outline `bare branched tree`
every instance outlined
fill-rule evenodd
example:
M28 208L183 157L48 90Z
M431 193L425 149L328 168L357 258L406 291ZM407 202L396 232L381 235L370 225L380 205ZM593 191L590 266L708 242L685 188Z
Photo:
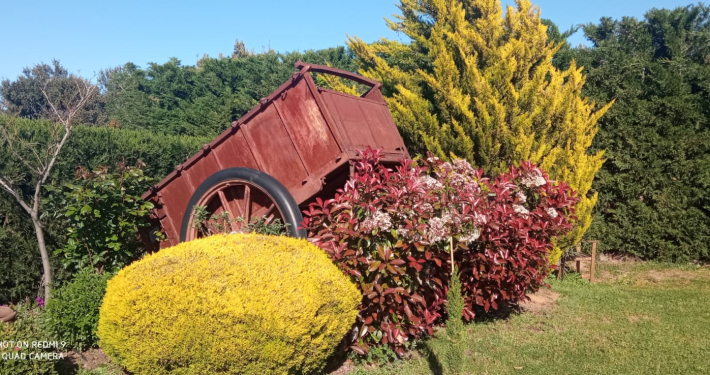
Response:
M76 76L69 76L76 86L73 95L56 96L52 94L50 88L56 82L50 77L41 87L41 91L50 107L48 117L53 119L49 138L45 144L41 145L25 140L16 129L11 128L15 121L8 121L6 126L0 125L0 138L9 149L11 155L24 165L27 170L33 177L34 190L25 195L9 175L0 175L0 189L10 193L30 217L34 225L43 267L43 283L45 300L50 300L50 285L52 280L50 263L45 241L44 228L40 219L42 188L46 182L63 148L71 134L77 112L84 107L96 88L90 81Z

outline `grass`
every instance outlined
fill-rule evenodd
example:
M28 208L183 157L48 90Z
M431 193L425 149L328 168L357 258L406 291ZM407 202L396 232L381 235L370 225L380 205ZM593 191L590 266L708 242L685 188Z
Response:
M560 294L556 304L546 310L512 315L509 319L469 325L461 344L465 345L466 355L462 366L468 374L710 374L710 358L707 351L710 346L710 268L695 266L681 266L653 263L630 262L619 264L600 263L597 273L603 282L591 284L572 274L563 282L550 280L552 291ZM378 367L358 366L352 374L440 374L439 360L447 343L443 330L423 344L425 349L407 360Z

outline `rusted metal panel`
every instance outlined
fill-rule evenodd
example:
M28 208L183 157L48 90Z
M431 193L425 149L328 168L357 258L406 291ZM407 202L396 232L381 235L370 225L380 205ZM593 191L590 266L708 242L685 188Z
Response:
M183 175L193 188L195 191L208 177L222 169L220 165L215 157L214 153L209 150L204 151L204 156L192 165L183 171Z
M381 140L383 149L387 151L398 151L409 157L406 148L387 106L375 104L377 102L361 99L359 101L365 118L371 129L376 139Z
M301 182L307 175L305 168L289 135L280 119L274 106L269 104L262 113L241 127L251 144L251 149L262 170L276 179L288 188Z
M332 132L308 87L306 80L301 80L296 86L292 88L280 98L274 101L277 110L308 172L312 173L333 160L339 155L341 151Z
M393 164L409 156L380 91L381 84L357 75L328 67L299 63L295 65L300 69L290 79L214 140L142 196L156 203L156 215L169 238L160 247L174 245L179 241L182 222L189 201L197 187L210 176L220 170L233 167L245 167L264 171L285 185L302 208L315 196L327 198L347 179L349 162L357 158L357 151L369 147L384 149L383 162ZM310 72L331 74L369 86L370 90L360 98L316 87ZM250 209L260 211L271 210L272 201L255 202ZM229 201L235 197L225 196L221 200ZM246 191L228 194L247 194ZM214 208L219 212L221 206Z
M225 169L235 167L243 167L255 169L259 169L253 155L247 144L246 140L244 137L244 132L240 129L232 136L224 140L225 141L214 148L213 153L216 159L219 163L222 169Z
M187 205L195 189L180 173L175 179L174 179L159 192L159 196L162 200L163 204L163 209L165 210L166 218L170 220L170 225L163 228L168 231L167 236L172 239L179 239L180 235L180 230L184 214L187 208Z
M323 89L321 94L325 99L328 109L335 119L337 124L348 136L352 143L349 147L360 149L368 147L379 148L393 152L403 146L400 136L391 118L386 105L380 102Z

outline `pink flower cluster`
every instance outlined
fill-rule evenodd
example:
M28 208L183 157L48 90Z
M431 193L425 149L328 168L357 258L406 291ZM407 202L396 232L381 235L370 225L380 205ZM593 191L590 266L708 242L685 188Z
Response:
M521 183L527 187L537 187L545 185L547 182L544 177L542 173L539 169L536 168L529 170L523 175L521 179Z
M366 218L361 224L360 229L366 232L372 232L376 229L383 231L389 231L392 227L392 218L388 213L380 211L376 211L371 215Z

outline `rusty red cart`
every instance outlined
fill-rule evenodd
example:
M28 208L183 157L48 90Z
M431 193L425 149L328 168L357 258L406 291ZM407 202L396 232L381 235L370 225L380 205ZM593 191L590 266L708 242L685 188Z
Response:
M160 243L161 248L197 238L202 235L193 224L195 206L202 206L210 215L228 215L234 227L257 217L264 217L268 221L279 219L286 225L290 235L304 238L305 232L297 230L302 220L301 210L317 197L331 198L337 188L342 188L352 172L351 161L357 158L357 151L370 147L383 149L384 162L395 163L409 156L380 90L382 84L352 73L324 66L306 64L299 61L295 67L299 69L291 78L225 131L146 193L143 198L154 202L153 218L159 220L167 239ZM316 86L312 73L333 75L350 80L370 89L361 96L354 96ZM244 221L233 220L238 217Z

